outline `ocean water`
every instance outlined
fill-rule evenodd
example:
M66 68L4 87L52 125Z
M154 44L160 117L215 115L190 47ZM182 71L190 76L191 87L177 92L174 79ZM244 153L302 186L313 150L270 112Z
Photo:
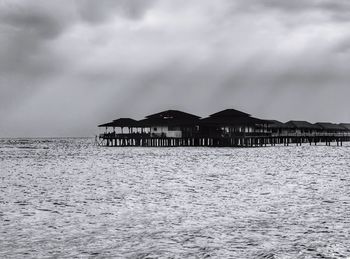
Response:
M312 146L306 145L302 146L249 148L145 148L135 147L115 148L94 146L93 139L1 139L0 147L0 258L277 258L350 258L350 144L340 147Z

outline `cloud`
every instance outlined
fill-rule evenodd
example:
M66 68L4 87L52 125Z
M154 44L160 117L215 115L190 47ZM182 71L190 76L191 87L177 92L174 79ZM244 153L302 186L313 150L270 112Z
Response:
M349 113L344 112L350 107L345 100L350 91L346 86L350 79L347 69L350 65L348 48L350 36L349 26L343 16L350 10L346 1L285 1L199 0L159 1L138 0L68 1L63 5L61 1L10 0L2 2L0 10L0 102L0 135L28 135L32 136L49 135L93 135L97 124L119 117L131 116L139 119L148 114L170 108L179 109L205 116L220 109L231 107L243 110L256 116L284 120L294 119L350 121Z
M0 6L0 87L1 98L0 107L3 113L7 113L22 102L39 92L44 87L49 87L72 68L72 63L69 56L75 54L70 51L69 41L65 41L65 35L76 26L88 23L87 28L101 24L107 21L109 17L117 15L127 19L141 19L143 14L153 1L103 1L68 1L63 4L59 1L50 1L13 0L9 1L1 1ZM62 43L63 48L57 47L57 43ZM74 45L80 42L73 42Z
M109 17L113 15L117 14L130 19L140 19L145 13L155 2L155 0L104 0L96 1L86 0L82 0L77 3L77 8L82 18L87 21L92 23L101 22L105 20Z
M307 12L314 11L319 11L328 12L332 14L348 13L350 9L350 3L345 0L312 0L290 1L268 0L261 1L255 0L249 1L234 1L236 7L238 7L242 10L261 11L266 11L266 9L279 10L289 13Z

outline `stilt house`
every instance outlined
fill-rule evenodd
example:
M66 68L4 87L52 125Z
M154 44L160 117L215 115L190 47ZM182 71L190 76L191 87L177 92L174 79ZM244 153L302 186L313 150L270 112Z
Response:
M291 133L301 134L305 134L305 133L309 134L312 133L316 133L320 130L321 130L320 126L313 124L310 123L306 121L298 121L293 120L289 121L285 124L291 127Z
M200 117L195 115L180 111L176 110L168 110L162 112L146 116L146 119L140 120L139 125L144 128L149 128L149 132L152 137L163 137L176 138L189 137L196 133L198 129L197 127Z
M230 137L251 134L263 133L267 133L268 125L268 121L259 119L253 117L249 114L233 109L227 109L222 111L212 114L208 117L200 120L200 134L207 135L213 137Z

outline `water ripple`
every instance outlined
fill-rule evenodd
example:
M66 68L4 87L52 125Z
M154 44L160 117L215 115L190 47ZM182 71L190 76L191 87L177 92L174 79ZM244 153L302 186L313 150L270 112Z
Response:
M348 258L350 254L350 175L350 146L338 147L319 146L251 148L106 148L94 146L91 139L0 139L0 258L92 258L255 258L276 259L321 258Z

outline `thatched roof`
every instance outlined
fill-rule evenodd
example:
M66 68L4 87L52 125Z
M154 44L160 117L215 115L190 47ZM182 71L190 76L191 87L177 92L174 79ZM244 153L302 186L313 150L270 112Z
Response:
M241 117L249 117L252 115L233 109L228 109L221 111L210 115L210 117L221 117L219 118L226 117L232 118Z
M198 119L201 117L192 114L176 110L167 110L158 113L146 116L145 118L154 119Z
M285 124L295 129L307 129L312 130L319 129L321 128L317 125L312 124L306 121L296 121L293 120L289 121Z
M130 118L121 118L114 120L113 123L115 127L136 127L140 124L137 123L139 122L135 120Z
M259 124L263 124L267 122L253 117L206 117L208 118L201 119L200 122L201 125L206 125L225 126L244 126L242 125L253 126Z
M139 125L142 127L162 126L195 126L199 124L199 119L197 118L169 118L165 119L159 118L148 118L138 121Z
M113 127L113 122L110 122L106 123L98 125L98 127Z
M269 124L269 128L274 129L289 129L293 128L291 126L276 120L267 120L268 124Z
M120 118L111 122L99 125L98 127L137 127L139 126L138 121L135 120L130 118Z
M142 120L138 121L139 125L143 127L160 126L192 126L198 125L198 122L200 117L195 115L180 111L176 110L167 110L162 112L146 116L146 118Z
M212 114L208 117L200 120L200 124L203 125L227 126L239 126L243 125L252 126L259 124L265 124L268 122L267 121L252 117L250 116L252 115L233 109L228 109Z
M342 131L346 130L340 125L328 122L317 122L319 123L314 123L319 126L324 130Z

